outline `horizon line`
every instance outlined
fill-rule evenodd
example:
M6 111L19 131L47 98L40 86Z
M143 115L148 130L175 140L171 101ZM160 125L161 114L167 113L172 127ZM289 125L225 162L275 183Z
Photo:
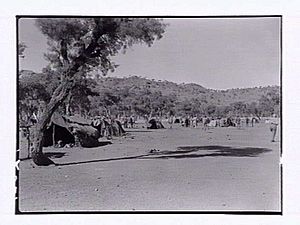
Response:
M208 90L220 91L224 91L238 89L252 89L257 88L276 87L281 87L281 84L271 84L263 86L262 85L258 86L240 87L233 87L222 89L206 87L201 84L194 82L186 82L188 83L183 82L169 81L171 80L153 78L147 77L140 75L123 75L122 77L120 76L112 76L108 75L104 76L102 75L97 79L108 78L115 78L122 79L134 77L145 79L157 82L170 82L179 85L185 85L194 84L202 87ZM43 72L36 72L32 70L28 69L22 69L18 72L25 71L27 71L32 72L36 74L43 74Z

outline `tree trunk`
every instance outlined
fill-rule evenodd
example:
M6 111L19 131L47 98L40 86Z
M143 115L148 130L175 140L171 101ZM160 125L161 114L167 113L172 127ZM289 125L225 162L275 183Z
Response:
M69 93L66 99L65 107L66 115L69 116L71 115L70 110L70 108L71 96L72 98L71 93Z
M74 77L77 73L80 67L84 65L89 57L99 57L99 53L97 54L93 54L96 47L99 47L98 41L101 36L107 32L107 30L103 28L101 23L95 19L96 26L92 32L92 38L90 43L87 48L85 48L81 54L70 63L67 56L66 49L66 44L64 40L61 41L61 50L65 71L62 75L61 79L61 83L56 89L53 94L51 99L45 110L42 114L41 119L38 121L35 138L33 151L32 152L32 156L33 162L37 165L47 165L54 164L54 162L45 156L42 151L43 147L43 140L44 132L47 128L47 126L51 120L51 118L56 109L61 105L70 92L74 85Z
M55 147L55 126L53 123L52 127L53 125L52 130L52 140L53 144L52 142L53 147Z
M34 163L39 166L46 166L52 164L54 164L54 162L48 158L43 153L43 139L44 133L47 128L47 126L51 120L51 118L56 109L62 104L64 100L68 95L69 91L71 90L73 86L73 82L70 80L65 79L67 80L63 81L54 92L52 97L50 101L42 115L40 120L38 121L35 135L34 144L32 154L32 158Z
M30 140L31 142L30 137L31 133L30 135L30 130L29 126L26 126L27 140L27 145L28 143L27 148L27 152L28 150L27 155L27 159L31 158L30 157L30 143L31 145Z

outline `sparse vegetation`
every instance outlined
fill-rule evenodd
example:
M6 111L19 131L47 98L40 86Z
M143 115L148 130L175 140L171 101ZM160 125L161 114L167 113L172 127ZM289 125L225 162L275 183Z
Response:
M83 116L96 116L108 111L112 114L136 114L142 116L146 114L155 114L163 116L167 115L171 111L175 112L179 115L187 114L200 115L218 116L237 115L235 114L246 115L269 116L274 113L278 114L280 101L279 94L279 86L259 87L240 89L216 90L208 89L196 84L178 84L167 81L160 81L152 80L136 76L132 76L127 78L105 77L98 80L92 79L87 79L83 82L78 82L72 92L72 97L65 104L69 104L70 114L80 114ZM20 78L20 92L26 92L28 86L27 83L32 81L32 77L38 77L41 79L34 79L35 84L30 87L30 91L35 93L34 96L47 103L51 90L47 83L45 74L34 74L34 76L27 77L28 71L24 71ZM32 110L29 114L38 109L37 107L30 107L26 105L29 101L23 93L20 104L21 111ZM48 93L40 91L43 85L47 87ZM58 110L65 111L65 105Z

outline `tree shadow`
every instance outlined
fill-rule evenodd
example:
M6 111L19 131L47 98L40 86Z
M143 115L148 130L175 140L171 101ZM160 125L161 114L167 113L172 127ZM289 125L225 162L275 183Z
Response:
M45 156L49 158L61 158L67 154L64 152L47 152L43 154L45 155ZM33 158L31 156L24 158L20 158L20 162L21 161L31 160Z
M256 157L261 154L272 151L271 149L263 148L258 148L248 147L238 148L226 146L211 145L209 146L185 146L179 147L174 151L163 151L151 152L151 153L134 156L121 157L117 158L99 159L83 161L76 162L60 163L54 164L57 166L64 166L84 164L90 163L103 162L117 161L121 160L140 159L174 159L189 158L212 157L228 156L233 157ZM212 151L209 153L203 153L201 155L201 151ZM189 154L193 152L195 154Z
M105 146L113 143L111 142L113 141L107 140L92 140L91 142L91 140L88 142L81 143L81 146L85 148L92 148Z
M134 156L122 157L116 158L100 159L84 161L75 162L63 163L57 163L54 165L59 166L63 166L74 165L90 163L101 162L105 162L114 161L125 160L134 159L143 158L143 157L151 155L152 154L144 154L142 155Z
M43 154L49 158L61 158L62 157L67 153L63 152L47 152Z
M154 132L150 130L126 130L126 132L131 133L137 133L135 132L140 133L145 133Z
M98 141L98 142L97 146L94 147L99 147L108 145L112 144L112 141L108 140L107 141L103 140L104 141Z
M178 147L176 151L167 151L155 152L156 157L150 157L153 158L172 158L176 159L183 158L189 158L210 157L215 157L219 156L228 157L256 157L263 153L269 152L272 151L271 149L254 147L233 147L227 146L211 145L209 146L186 146ZM207 151L204 154L200 152L203 151ZM194 153L195 154L190 154L190 153ZM209 152L208 154L207 152L208 150Z

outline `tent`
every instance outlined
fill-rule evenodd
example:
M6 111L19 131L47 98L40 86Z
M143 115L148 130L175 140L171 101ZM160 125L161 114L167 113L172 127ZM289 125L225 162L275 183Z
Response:
M77 142L83 147L94 147L99 146L98 138L100 137L99 132L89 124L89 121L83 119L83 118L63 116L55 112L52 117L47 129L44 134L44 147L55 145L59 143L62 146L69 144L75 144Z
M91 124L99 133L101 137L108 136L121 136L125 134L125 130L124 130L120 121L118 120L112 120L111 122L107 122L109 121L105 119L96 119L92 121Z
M153 118L151 119L150 119L148 123L149 123L149 127L148 125L147 129L162 129L164 128L163 124L159 121Z
M217 121L215 120L211 120L207 125L210 127L216 127L217 123Z
M52 146L58 144L59 140L60 142L61 140L63 145L68 144L74 144L75 140L74 136L69 128L69 126L62 116L58 114L53 114L50 122L44 134L44 144L43 142L44 147Z
M228 126L227 123L227 119L225 118L221 118L220 121L220 126L223 127L227 127Z
M115 136L123 136L121 135L125 134L125 130L123 129L122 124L119 120L114 120L116 121L112 122L111 127L112 125L112 135Z
M177 117L174 121L174 123L180 123L180 119L178 118Z
M227 128L228 126L232 126L235 127L236 125L231 118L227 118L227 122L226 124Z

